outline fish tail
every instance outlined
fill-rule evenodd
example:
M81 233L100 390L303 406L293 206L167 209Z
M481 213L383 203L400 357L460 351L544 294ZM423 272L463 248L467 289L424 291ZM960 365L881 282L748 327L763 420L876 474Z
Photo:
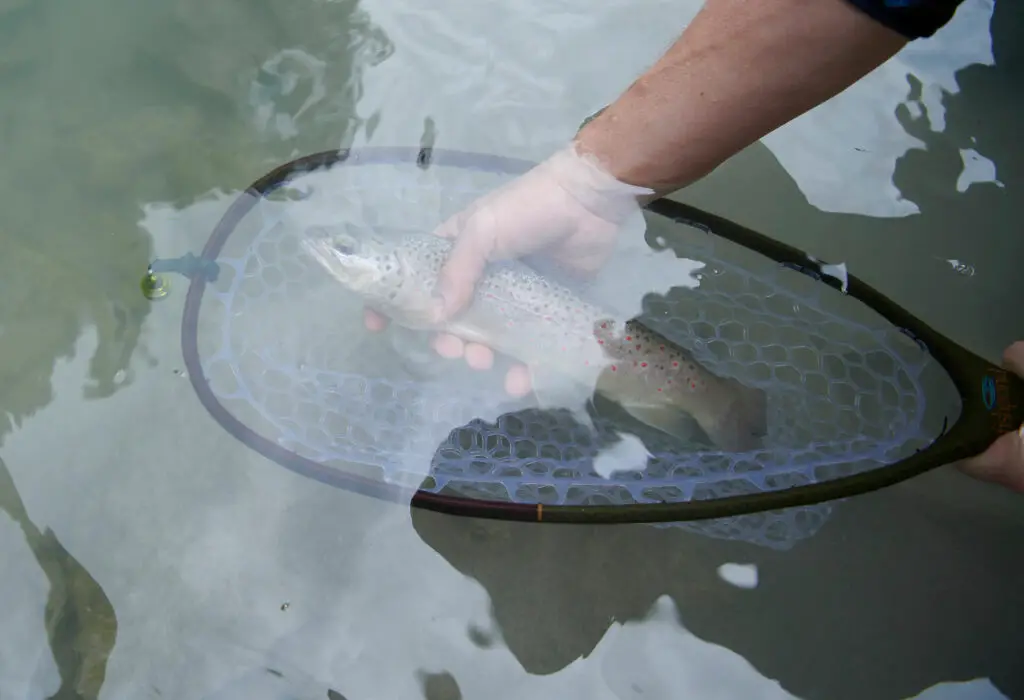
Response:
M743 451L755 449L761 446L763 437L767 434L767 394L761 389L747 386L734 379L725 380L732 398L723 411L705 421L701 421L701 427L716 445L727 451Z

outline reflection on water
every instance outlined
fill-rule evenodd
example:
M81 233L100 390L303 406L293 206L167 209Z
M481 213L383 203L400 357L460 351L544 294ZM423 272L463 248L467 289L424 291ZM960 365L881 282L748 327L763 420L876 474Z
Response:
M796 182L761 145L752 146L707 178L679 194L684 200L731 218L832 262L845 261L850 271L961 344L998 363L1004 348L1024 335L1019 308L1024 289L1018 261L1024 259L1024 238L1015 234L1020 211L1011 191L1024 180L1024 158L1017 132L1022 95L1019 89L1022 63L1016 35L1024 25L1018 4L996 3L991 25L993 65L969 65L955 72L956 91L923 83L913 74L906 75L905 99L894 110L899 125L920 144L897 159L892 183L902 199L913 203L919 212L899 218L875 218L858 214L833 214L810 206ZM998 182L977 182L962 192L957 190L963 176L963 149L973 148L995 160ZM946 260L968 261L975 275L958 274ZM846 162L856 157L857 144L849 144ZM833 190L837 195L845 188L838 183Z
M51 530L40 531L30 518L19 496L13 480L4 462L0 459L0 507L22 530L27 545L49 584L43 622L53 658L60 677L59 689L46 697L56 700L94 700L98 698L104 681L108 659L114 647L117 635L117 620L113 607L101 587L73 556L68 553Z
M549 526L491 521L462 521L414 509L411 520L418 535L457 570L475 579L487 590L500 639L530 674L545 675L560 672L576 659L589 656L605 636L611 623L643 619L659 596L666 595L682 604L718 609L729 605L728 585L716 577L713 550L703 536L638 526L590 527L555 525Z
M0 442L54 399L51 375L58 359L73 357L76 342L87 328L95 330L98 343L90 363L90 380L80 389L88 399L105 399L134 385L137 372L153 369L156 353L145 347L141 332L152 307L139 292L139 278L153 256L151 237L139 228L141 203L192 201L215 188L238 186L297 149L309 150L345 141L368 123L353 112L360 93L361 70L387 57L392 46L354 1L299 6L286 1L207 3L180 0L145 9L116 0L86 6L9 0L0 3L0 85L8 97L0 105L5 166L0 174L0 237L4 241L0 292ZM43 622L61 682L53 698L97 698L118 628L114 611L99 585L64 548L50 527L40 530L29 518L5 466L0 471L0 505L24 532L26 543L50 585ZM157 247L183 254L193 243L180 230ZM15 554L0 551L1 568L19 564ZM34 683L40 688L51 686L42 666ZM124 438L115 427L107 426L116 441Z
M961 529L965 515L952 515L941 504L923 509L910 494L893 489L847 503L817 536L786 554L738 543L714 543L696 535L637 527L591 528L477 521L471 524L415 510L412 521L420 537L458 570L478 581L488 591L501 640L529 673L547 675L567 671L577 659L592 656L616 625L644 622L663 595L672 601L680 626L700 639L736 652L766 678L778 680L796 698L908 698L934 684L951 679L990 678L1012 698L1021 686L1014 659L1023 638L1019 618L991 600L1012 601L1023 570L1014 561L1015 529L993 517L971 512L972 527L941 544L930 542L929 530L937 525L946 533ZM754 565L758 581L752 588L728 581L719 571L725 565ZM671 668L650 663L643 667L649 681L671 676ZM1001 562L997 575L981 577L985 562Z
M132 381L131 363L150 304L137 293L140 272L152 257L149 238L138 229L140 202L192 200L213 188L240 184L292 150L347 140L365 122L352 114L363 65L384 59L391 47L354 2L324 3L312 11L284 1L261 3L255 16L248 2L219 3L215 12L205 3L180 0L141 15L114 0L85 13L77 5L59 10L49 3L4 3L0 8L0 30L11 36L0 51L6 88L20 95L0 105L5 137L5 164L0 180L5 272L0 283L0 354L6 359L0 367L1 423L17 422L50 400L49 375L56 358L69 356L74 341L86 326L96 327L101 341L92 362L93 384L86 388L90 397L104 398ZM238 106L250 82L257 114L273 121L290 120L303 131L293 139L265 138ZM288 56L311 56L309 52L333 57L325 70L314 71L317 59L286 66ZM229 33L243 50L226 50L220 38ZM287 47L305 45L306 53ZM268 55L266 66L255 58Z

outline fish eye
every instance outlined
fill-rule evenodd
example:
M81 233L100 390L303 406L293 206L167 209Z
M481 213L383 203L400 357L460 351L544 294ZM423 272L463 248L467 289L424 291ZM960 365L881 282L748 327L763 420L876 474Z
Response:
M349 240L342 240L335 243L333 247L339 253L343 255L350 255L356 252L355 246L353 242Z

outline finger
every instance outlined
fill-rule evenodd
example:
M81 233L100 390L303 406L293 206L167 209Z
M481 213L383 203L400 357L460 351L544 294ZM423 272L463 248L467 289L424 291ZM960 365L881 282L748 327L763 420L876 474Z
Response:
M433 232L434 235L444 238L452 239L457 238L461 230L464 228L467 217L465 212L461 212L450 217L437 227Z
M1019 430L1002 435L982 454L958 464L960 470L972 477L1004 486L1016 492L1024 493L1024 426Z
M433 234L445 238L456 239L468 228L479 227L479 217L487 211L488 206L501 191L500 189L478 198L465 208L450 216L434 229Z
M472 369L481 370L488 370L493 366L494 360L494 352L488 347L478 343L466 343L464 353L466 362Z
M456 240L447 261L441 270L438 281L438 287L443 306L442 313L443 317L448 318L468 306L474 292L476 283L482 275L486 267L490 250L486 235L467 232Z
M1005 366L1023 379L1024 379L1024 341L1017 341L1008 347L1004 353L1003 360Z
M518 398L526 395L532 391L532 383L529 371L524 365L515 365L507 371L505 382L505 391L512 396Z
M456 359L463 356L465 351L465 345L464 341L456 336L448 334L439 334L434 337L431 343L435 351L440 355L448 359Z
M364 309L364 324L367 329L372 332L379 332L384 330L388 324L388 319L385 317L369 309Z

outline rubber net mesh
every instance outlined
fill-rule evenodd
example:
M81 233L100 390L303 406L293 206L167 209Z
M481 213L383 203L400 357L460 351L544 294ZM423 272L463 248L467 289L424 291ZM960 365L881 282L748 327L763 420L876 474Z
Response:
M257 433L302 456L339 470L462 497L550 504L620 504L676 502L790 488L889 465L936 438L950 412L951 398L930 416L925 401L927 383L952 384L919 345L858 302L817 281L706 232L648 213L647 239L652 248L669 248L702 264L697 288L683 286L645 297L643 321L688 349L710 370L767 391L770 429L763 450L730 454L699 443L685 447L635 425L649 455L621 463L613 475L597 468L602 455L622 444L622 424L596 411L595 429L580 424L568 412L543 410L506 398L498 383L451 362L439 374L426 372L415 358L431 356L407 336L364 331L361 306L299 248L303 225L289 214L296 193L329 201L326 217L369 226L430 227L513 176L451 167L419 168L411 164L345 166L306 175L258 205L229 237L218 259L219 279L206 287L200 310L198 347L204 374L222 405ZM672 525L707 535L785 548L819 530L832 506L823 505Z

